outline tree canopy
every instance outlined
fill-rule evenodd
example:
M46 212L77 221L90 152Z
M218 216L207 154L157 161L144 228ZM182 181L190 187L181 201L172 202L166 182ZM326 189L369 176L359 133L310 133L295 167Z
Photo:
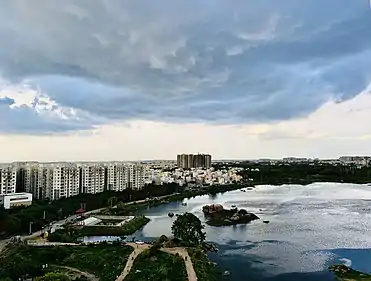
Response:
M185 244L199 245L205 240L206 236L205 232L203 232L204 227L201 222L194 214L190 213L184 213L183 215L179 215L172 225L172 232L175 238L182 240Z
M65 275L61 273L53 272L49 272L51 273L46 273L44 276L35 278L35 281L70 281L70 278L69 278Z

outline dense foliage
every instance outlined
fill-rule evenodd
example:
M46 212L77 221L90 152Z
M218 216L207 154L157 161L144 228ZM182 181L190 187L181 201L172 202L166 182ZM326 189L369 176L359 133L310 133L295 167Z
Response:
M333 265L329 267L330 271L334 272L334 273L337 278L337 280L344 281L370 281L371 279L371 275L358 271L352 269L344 265Z
M183 258L178 255L173 255L159 251L153 251L147 250L142 253L136 258L129 274L125 279L125 281L141 281L145 280L158 281L187 281L187 275L185 265Z
M190 213L185 213L178 216L174 222L172 226L172 232L175 238L180 239L184 244L189 245L200 245L205 240L206 236L205 232L203 232L204 227L201 222L194 214Z
M38 277L33 280L37 281L70 281L70 278L68 277L64 274L60 273L50 272L51 273L46 273L44 276Z
M80 246L38 247L33 247L22 244L9 249L4 255L0 257L0 279L9 278L12 280L18 280L19 277L27 275L34 277L41 276L45 273L42 268L45 264L53 263L55 265L69 266L95 275L102 281L108 281L115 280L116 276L120 274L126 263L128 257L133 249L129 246L123 246L117 243L111 244L102 243L98 245Z
M191 258L198 280L199 281L218 281L222 280L222 274L215 265L211 262L210 261L204 251L200 248L188 248L187 250Z
M222 169L230 166L246 168L241 174L246 179L253 179L252 183L257 184L309 184L315 182L339 182L358 183L362 184L371 182L371 167L360 167L356 165L338 165L319 163L292 163L288 164L282 163L276 165L248 162L249 161L231 164L216 164L214 168ZM260 171L251 171L251 169L257 169Z

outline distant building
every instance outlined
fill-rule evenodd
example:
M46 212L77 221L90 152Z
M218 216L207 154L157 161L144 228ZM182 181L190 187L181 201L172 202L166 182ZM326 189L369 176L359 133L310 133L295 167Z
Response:
M15 193L11 194L0 194L0 206L2 206L6 209L9 209L13 207L20 206L28 206L32 204L32 194L30 193Z
M180 154L182 155L177 155L177 164L178 168L186 169L197 168L205 168L207 169L211 167L211 155L207 154Z
M304 162L308 162L309 160L308 158L304 158L292 157L285 157L287 158L283 158L282 161L285 162L297 163Z
M340 162L347 164L354 164L363 166L367 166L370 164L371 158L370 156L341 156L339 159Z
M141 189L145 184L146 179L148 176L148 172L145 167L145 165L140 164L118 163L108 163L107 170L107 190L121 191L128 188L135 189Z
M16 192L17 174L17 168L11 165L2 165L4 166L0 166L0 194L11 194Z

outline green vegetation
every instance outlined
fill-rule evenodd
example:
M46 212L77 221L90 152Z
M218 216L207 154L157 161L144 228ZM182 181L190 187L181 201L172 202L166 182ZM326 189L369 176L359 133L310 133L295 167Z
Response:
M217 169L222 169L230 167L241 167L247 169L240 173L245 180L249 178L254 180L252 182L246 181L248 183L252 183L256 185L261 184L269 184L273 185L288 184L309 184L315 182L341 182L362 184L371 182L371 167L357 167L357 165L347 165L320 163L316 162L310 163L279 163L275 165L267 163L255 163L247 161L230 164L216 164L212 166ZM257 169L260 171L249 171L252 169Z
M173 255L159 251L154 251L146 250L138 256L135 260L132 268L129 274L125 279L125 281L142 281L146 280L157 281L187 281L187 275L184 261L182 257L177 254Z
M69 277L62 273L56 272L49 272L51 273L46 273L44 276L38 277L33 280L37 281L70 281L71 279Z
M203 243L207 235L203 231L204 227L201 222L194 214L190 213L185 213L178 216L176 220L174 221L171 229L174 237L180 240L187 245L199 245Z
M142 216L138 217L136 217L130 221L119 227L111 226L88 226L84 227L79 231L79 235L82 236L95 236L99 235L114 236L123 236L130 235L132 234L146 225L150 220L149 218Z
M150 220L149 218L142 216L136 217L130 221L121 226L101 226L97 225L91 226L86 226L80 229L74 227L63 229L58 230L53 233L49 235L48 240L51 242L63 242L70 243L77 242L79 237L88 236L102 236L100 235L109 236L124 236L133 234L147 224Z
M41 276L45 274L43 265L47 264L72 267L92 274L98 277L102 281L111 281L115 280L117 275L120 275L126 263L128 257L133 249L129 246L123 246L118 243L110 244L102 243L97 245L79 246L40 247L33 247L22 244L13 247L7 250L0 258L0 279L10 278L12 280L17 280L22 276L28 275L33 277Z
M80 274L80 272L73 270L73 271L69 269L65 268L59 268L56 266L51 266L44 270L46 271L50 270L50 272L46 272L43 276L37 277L33 280L36 281L89 281L90 279Z
M347 281L369 281L371 280L371 276L370 274L366 274L352 269L344 265L334 265L329 267L330 270L335 273L336 277L340 280Z
M205 252L200 248L187 248L188 253L191 258L198 280L199 281L218 281L222 280L222 274L215 264L211 262Z

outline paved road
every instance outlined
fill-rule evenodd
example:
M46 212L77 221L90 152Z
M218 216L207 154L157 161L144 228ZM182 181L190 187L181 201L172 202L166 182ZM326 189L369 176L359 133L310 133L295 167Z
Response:
M161 248L160 250L167 253L175 255L175 254L179 254L183 259L185 263L188 279L188 281L197 281L197 277L190 257L186 249L184 248L178 247L174 247L176 248ZM130 246L131 246L135 249L129 257L126 265L123 272L122 273L116 280L117 281L123 281L127 275L128 275L137 256L145 250L151 248L149 247L153 246L148 244L138 245L134 243L125 243Z

